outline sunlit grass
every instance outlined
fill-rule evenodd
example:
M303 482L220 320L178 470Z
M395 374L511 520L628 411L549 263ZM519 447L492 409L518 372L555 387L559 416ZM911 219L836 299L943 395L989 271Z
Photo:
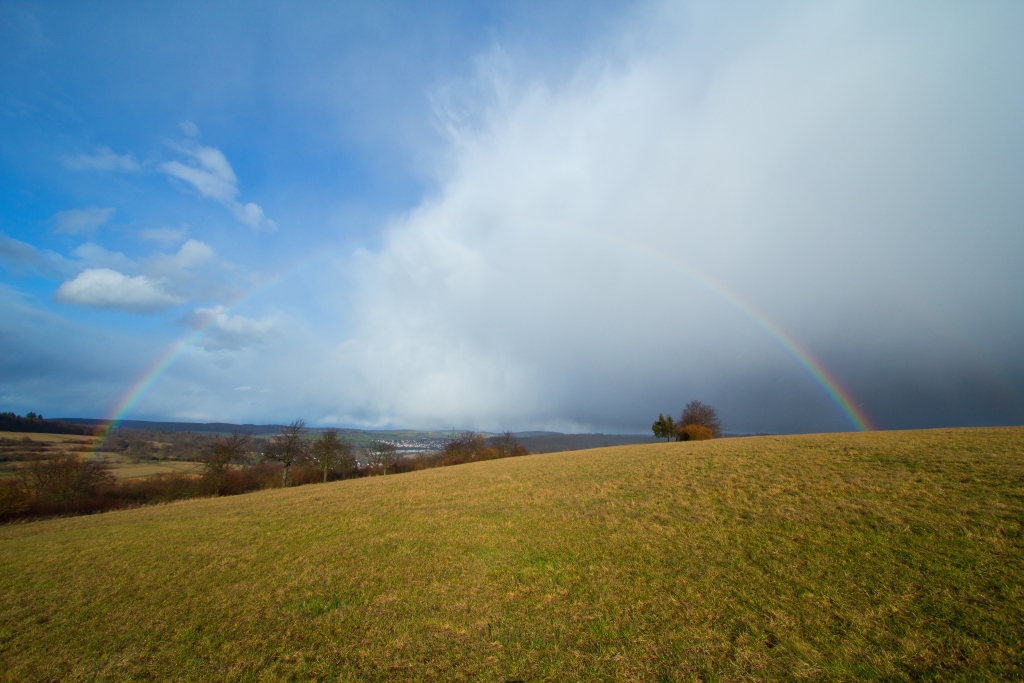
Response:
M1024 428L754 438L620 447L534 456L42 522L0 527L0 658L3 680L582 680L718 681L774 679L1003 680L1024 676Z

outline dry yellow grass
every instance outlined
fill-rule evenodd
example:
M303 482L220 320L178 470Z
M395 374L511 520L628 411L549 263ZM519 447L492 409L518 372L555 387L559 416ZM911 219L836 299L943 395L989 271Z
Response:
M11 526L0 529L0 680L174 680L245 681L529 680L714 681L765 680L1008 680L1024 676L1024 428L754 438L620 447L501 460L427 471Z
M13 439L21 439L28 438L35 441L68 446L70 450L89 450L100 437L90 436L38 433L14 432L0 431L0 438Z
M111 473L119 479L148 477L157 474L180 473L199 473L202 468L203 464L199 462L183 461L160 461L162 462L120 463L111 463Z

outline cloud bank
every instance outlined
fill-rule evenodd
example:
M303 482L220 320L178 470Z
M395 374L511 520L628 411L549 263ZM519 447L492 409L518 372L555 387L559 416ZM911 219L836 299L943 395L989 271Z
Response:
M507 71L481 75L496 96L481 98L473 115L444 123L454 134L438 193L389 228L383 248L357 258L354 333L338 350L339 366L364 395L362 406L351 400L349 418L422 425L460 424L491 429L509 424L566 428L643 428L646 418L697 397L718 404L729 427L744 431L851 427L822 387L757 319L771 320L824 362L881 426L917 424L909 406L891 413L891 396L913 395L934 413L973 392L964 377L986 378L994 415L1020 416L1021 362L1002 340L1023 338L1020 320L1007 322L1004 315L1024 300L1024 277L1011 254L1024 254L1020 184L1023 178L1022 134L1014 122L1022 104L1021 47L998 12L940 8L910 17L894 9L860 6L803 9L750 34L735 29L727 13L660 10L652 22L635 28L644 38L620 60L594 59L570 82L552 86L528 77L509 83ZM728 50L701 49L701 40L729 46Z

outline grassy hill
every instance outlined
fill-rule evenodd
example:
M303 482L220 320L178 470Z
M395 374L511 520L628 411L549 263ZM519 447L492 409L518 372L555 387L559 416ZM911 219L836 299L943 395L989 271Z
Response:
M749 438L619 447L508 459L413 473L0 527L0 680L366 680L632 680L655 681L822 680L1018 680L1024 672L1024 428Z

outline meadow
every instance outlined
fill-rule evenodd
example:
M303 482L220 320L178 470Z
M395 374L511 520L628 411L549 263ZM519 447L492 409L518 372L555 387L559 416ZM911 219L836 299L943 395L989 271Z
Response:
M0 681L200 680L205 681L481 681L1018 680L1024 673L1024 427L743 438L616 447L503 459L435 469L0 527Z
M157 474L180 473L198 473L202 467L199 461L178 460L150 461L142 462L123 453L103 450L94 453L94 449L100 437L91 436L13 432L0 432L0 477L16 475L17 469L23 465L25 460L35 456L45 456L55 452L73 453L84 459L99 459L108 464L111 472L118 479L147 477Z

